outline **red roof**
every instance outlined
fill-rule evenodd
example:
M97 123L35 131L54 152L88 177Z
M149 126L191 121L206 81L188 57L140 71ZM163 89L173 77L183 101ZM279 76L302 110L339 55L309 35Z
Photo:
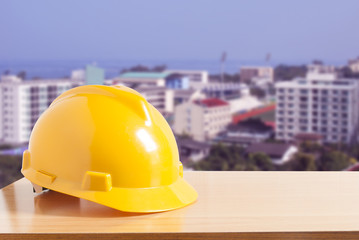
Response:
M228 102L225 101L217 98L206 98L208 99L198 100L193 101L197 104L203 105L208 107L212 107L225 106L229 105Z
M241 114L240 114L233 116L232 121L235 125L236 124L239 122L248 118L254 117L262 114L266 112L272 111L275 110L275 104L268 106L257 109L252 110L248 112Z
M268 126L273 128L274 130L276 126L275 122L269 121L265 121L264 123Z

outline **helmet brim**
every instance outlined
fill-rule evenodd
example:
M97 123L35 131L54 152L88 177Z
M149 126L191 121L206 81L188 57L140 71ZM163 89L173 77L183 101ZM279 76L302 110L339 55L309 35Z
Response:
M35 171L32 169L28 169L22 173L26 176L25 177L34 183L46 188L73 196L81 198L101 204L121 211L145 213L166 211L180 208L190 204L197 200L198 195L194 188L181 177L179 177L173 184L159 187L141 188L119 188L113 187L108 191L89 191L74 189L72 184L57 179L53 182L49 184L44 184L44 182L39 182L35 175Z
M115 209L127 212L141 212L145 213L167 211L183 207L192 203L196 200L198 196L196 191L180 176L173 184L165 186L148 188L113 188L108 192L92 192L88 191L77 193L77 197L83 198Z

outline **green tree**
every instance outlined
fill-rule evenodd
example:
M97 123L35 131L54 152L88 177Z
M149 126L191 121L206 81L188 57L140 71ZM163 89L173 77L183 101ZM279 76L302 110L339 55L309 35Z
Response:
M305 76L307 71L307 67L305 65L295 66L284 65L280 65L276 67L274 71L274 76L276 81L287 80L291 80L296 77L303 77Z
M321 150L321 145L315 142L307 141L305 141L301 143L299 149L300 147L300 151L306 153L315 153Z
M316 171L317 169L316 163L315 161L315 157L311 154L301 152L297 152L293 157L288 163L284 165L282 170L291 171Z
M133 72L162 72L167 69L167 66L165 65L161 65L155 66L152 68L142 65L138 65L128 68L126 68L122 69L120 73Z
M212 145L210 151L209 156L198 162L194 163L190 163L189 167L191 167L197 170L208 170L223 171L242 170L246 170L244 156L245 152L244 152L243 148L236 146L227 146L220 143L218 144Z
M340 171L348 167L351 163L351 158L346 154L342 152L333 150L331 151L323 151L319 160L319 166L320 170L327 171Z
M274 166L269 156L263 153L259 152L259 153L250 154L249 159L250 164L248 166L248 170L252 170L256 168L253 166L256 166L259 170L266 171L270 171L274 170Z
M25 78L26 80L26 74L27 76L26 71L21 71L17 74L17 78L18 77L24 80Z

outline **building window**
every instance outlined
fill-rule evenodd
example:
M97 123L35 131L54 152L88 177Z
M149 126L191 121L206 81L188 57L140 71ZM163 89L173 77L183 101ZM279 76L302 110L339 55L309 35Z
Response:
M307 94L308 92L309 91L305 89L301 89L300 92L302 94Z
M307 131L307 127L305 126L301 126L300 129L302 132L306 132Z
M342 95L348 95L349 92L347 90L343 90L341 91Z
M307 102L308 98L309 97L300 97L300 101L303 102Z
M300 108L303 109L307 109L308 107L308 105L306 104L300 104Z
M307 116L307 112L305 111L301 111L300 114L300 116Z
M309 122L308 121L307 119L306 119L300 119L299 122L304 124Z

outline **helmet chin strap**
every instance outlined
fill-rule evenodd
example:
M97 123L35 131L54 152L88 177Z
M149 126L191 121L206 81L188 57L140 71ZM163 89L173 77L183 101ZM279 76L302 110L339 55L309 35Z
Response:
M44 191L48 190L48 189L36 184L32 182L31 182L33 186L33 190L35 194L36 193L38 194L43 192Z

